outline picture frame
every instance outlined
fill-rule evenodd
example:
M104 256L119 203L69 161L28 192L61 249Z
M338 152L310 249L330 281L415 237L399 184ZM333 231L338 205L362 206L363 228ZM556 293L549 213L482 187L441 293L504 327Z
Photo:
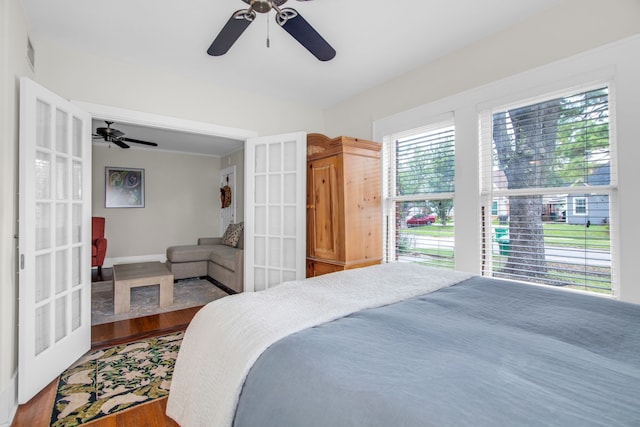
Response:
M136 168L112 167L107 166L105 169L105 208L145 208L145 180L144 169Z

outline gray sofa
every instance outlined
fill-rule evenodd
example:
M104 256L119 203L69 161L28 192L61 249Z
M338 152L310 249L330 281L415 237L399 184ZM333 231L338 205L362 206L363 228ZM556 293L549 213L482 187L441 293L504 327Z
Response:
M186 245L169 247L166 252L167 260L166 264L173 274L175 280L194 277L205 277L217 284L227 288L234 292L243 292L244 247L242 234L236 247L228 246L221 243L222 237L208 238L200 238L197 245Z

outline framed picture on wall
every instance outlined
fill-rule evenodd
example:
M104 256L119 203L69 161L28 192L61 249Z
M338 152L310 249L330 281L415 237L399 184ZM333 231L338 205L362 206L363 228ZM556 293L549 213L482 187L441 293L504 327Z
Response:
M145 204L145 192L144 169L113 167L105 167L105 208L144 208Z

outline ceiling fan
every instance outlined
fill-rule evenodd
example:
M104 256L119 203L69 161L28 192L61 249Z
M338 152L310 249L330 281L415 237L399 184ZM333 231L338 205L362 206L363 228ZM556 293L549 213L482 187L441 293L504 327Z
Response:
M274 9L276 15L276 23L285 30L320 61L328 61L335 57L336 52L312 26L293 8L279 8L288 0L241 0L249 4L249 8L234 12L208 49L207 53L212 56L219 56L225 54L256 17L256 13L267 13ZM297 0L301 2L310 0Z
M123 141L129 142L151 146L158 146L158 144L153 142L149 142L125 137L125 134L117 129L111 128L111 125L115 122L109 121L105 121L107 127L98 127L96 130L96 134L93 134L94 138L101 138L108 142L113 143L118 146L125 149L130 148L130 146Z

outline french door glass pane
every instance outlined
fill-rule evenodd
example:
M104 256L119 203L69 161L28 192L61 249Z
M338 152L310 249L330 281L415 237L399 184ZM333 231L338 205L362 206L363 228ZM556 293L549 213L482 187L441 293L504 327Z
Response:
M282 279L283 282L296 280L296 275L295 271L293 271L283 270Z
M50 304L46 304L36 309L35 322L35 356L50 347Z
M82 200L82 163L78 161L73 161L72 168L72 196L73 200Z
M283 246L283 267L287 269L292 269L295 277L295 264L296 254L295 250L296 246L296 242L294 238L284 238L282 242Z
M67 263L68 259L67 257L68 251L66 250L60 250L56 252L56 281L55 285L56 289L56 294L60 294L60 293L65 291L68 287Z
M55 306L55 338L56 342L65 337L67 329L66 324L66 315L67 311L66 306L66 296L63 296L56 299Z
M36 109L36 144L38 147L51 148L51 141L50 137L51 133L51 106L41 100L38 99Z
M72 207L72 243L81 243L81 236L82 226L81 228L82 220L82 205L78 204L74 204Z
M65 157L56 156L56 198L59 200L64 200L68 198L68 169L67 165L69 160Z
M282 251L280 242L280 238L269 238L268 241L269 248L268 249L268 265L272 267L281 267L281 253Z
M81 247L74 247L72 250L72 288L80 284L81 276Z
M263 237L256 237L254 244L254 261L256 265L266 265L266 239Z
M283 174L283 203L291 204L295 204L296 200L296 191L297 187L296 180L296 174Z
M81 326L81 300L82 292L80 288L72 293L72 322L71 326L72 330L76 330L77 328Z
M267 188L266 179L266 175L255 175L255 204L262 204L266 203L266 186Z
M269 172L280 172L282 168L282 161L281 144L277 143L273 143L269 145Z
M283 171L296 171L296 152L297 154L296 147L296 141L289 141L284 143L284 148L283 146L284 152L283 160L284 162L283 167Z
M72 147L73 145L72 152L73 156L78 157L82 157L82 121L77 117L73 117L73 134Z
M283 236L295 236L296 232L296 220L295 222L296 214L296 206L284 206L283 209Z
M281 179L280 175L270 175L269 178L269 203L281 203Z
M51 198L51 154L38 151L36 154L35 165L35 197L39 200L47 199Z
M50 297L51 283L51 254L45 254L36 256L35 263L35 302L38 303Z
M277 269L269 269L268 272L268 286L271 287L279 284L282 282L281 277L281 270Z
M266 145L262 144L255 147L255 173L266 173L266 163L267 159L266 154Z
M67 214L67 204L63 203L57 203L56 206L56 246L66 245L68 242Z
M46 249L51 247L51 205L48 203L36 203L35 221L36 229L36 250Z
M254 270L254 290L257 291L265 290L266 288L266 269L261 267L255 267Z
M68 153L68 130L67 126L68 114L65 112L60 110L56 110L56 150L61 153Z
M266 223L267 219L266 210L266 206L259 206L261 207L256 207L255 211L254 226L254 233L257 235L265 235L267 230Z
M281 210L280 206L269 206L268 211L268 228L269 226L268 234L271 236L276 235L280 235L282 230L281 229L281 225L282 219L281 214Z

